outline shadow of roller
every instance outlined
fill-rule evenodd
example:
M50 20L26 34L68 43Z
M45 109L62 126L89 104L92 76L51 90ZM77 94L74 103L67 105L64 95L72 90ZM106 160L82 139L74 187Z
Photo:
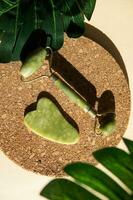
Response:
M85 31L84 36L94 41L100 45L108 51L113 57L119 65L121 69L122 70L128 84L129 86L129 82L128 75L126 69L125 64L119 51L115 45L108 36L106 36L103 32L91 25L87 23L85 23Z

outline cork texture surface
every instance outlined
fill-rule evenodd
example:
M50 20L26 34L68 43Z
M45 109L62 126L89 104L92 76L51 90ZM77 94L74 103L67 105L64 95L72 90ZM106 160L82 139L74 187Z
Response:
M69 83L72 87L96 109L99 113L111 111L113 110L116 114L117 128L113 135L106 137L97 134L94 130L94 125L95 121L86 113L74 104L53 84L52 80L45 78L38 79L32 82L26 83L21 81L19 72L21 64L20 62L16 62L5 64L0 64L0 149L12 160L24 168L43 175L54 176L63 176L64 174L62 168L67 164L71 162L81 161L96 164L91 152L104 147L117 145L120 141L127 127L130 111L130 92L128 84L120 67L111 55L99 45L92 41L82 36L80 39L70 39L66 38L63 48L59 52L54 54L53 63L53 70ZM76 124L79 130L80 138L79 142L74 145L65 145L59 144L45 140L31 132L24 126L23 122L25 113L35 109L37 100L38 99L46 96L51 98L56 104L63 114L71 123ZM48 67L47 61L44 66L35 76L35 77L43 73Z

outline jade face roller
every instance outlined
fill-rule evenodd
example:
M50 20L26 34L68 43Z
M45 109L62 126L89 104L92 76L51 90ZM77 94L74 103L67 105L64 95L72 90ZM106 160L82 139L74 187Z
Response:
M42 77L44 76L48 77L52 80L56 87L63 91L66 96L74 103L86 112L90 114L90 116L97 119L102 116L104 115L104 118L106 118L102 124L99 128L103 135L107 136L111 134L115 131L116 125L115 114L110 112L111 113L108 113L98 114L85 99L82 98L76 91L72 89L72 87L68 85L65 81L60 79L52 70L52 62L53 52L51 48L49 47L44 48L40 48L33 52L25 61L22 66L20 70L20 75L21 73L22 79L26 82L30 82L24 80L34 73L40 68L44 65L44 60L48 57L49 59L50 73L49 77L48 75L44 75L37 78L37 79ZM33 81L36 79L32 80Z

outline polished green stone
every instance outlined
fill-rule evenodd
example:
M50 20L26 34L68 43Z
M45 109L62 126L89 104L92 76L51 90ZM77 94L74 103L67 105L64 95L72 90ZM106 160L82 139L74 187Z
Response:
M25 78L27 78L33 74L40 68L44 65L44 61L46 57L47 53L45 49L41 48L36 50L35 50L31 55L27 57L27 58L24 62L22 66L21 65L20 74Z
M79 134L77 130L65 119L57 107L50 99L46 98L42 98L38 101L37 106L37 110L27 113L24 119L24 122L25 126L33 132L42 137L51 141L52 141L64 144L74 144L78 142L79 138Z

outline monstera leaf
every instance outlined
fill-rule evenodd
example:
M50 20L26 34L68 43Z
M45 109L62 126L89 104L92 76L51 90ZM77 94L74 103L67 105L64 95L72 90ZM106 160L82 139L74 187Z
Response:
M46 1L42 0L36 1L38 0L0 0L0 62L8 62L12 60L21 60L21 51L25 50L25 46L31 36L33 32L43 31L46 34L38 34L34 37L30 41L31 46L37 46L34 43L38 45L38 47L43 46L50 46L53 50L57 50L61 48L63 44L64 32L66 32L69 37L77 37L81 36L84 32L84 14L89 20L93 12L95 6L96 0L48 0Z
M18 0L16 1L12 0L8 0L4 1L6 0L1 0L0 5L0 16L4 13L9 11L10 10L16 7L18 3Z
M124 141L129 151L128 154L122 150L113 147L107 148L102 149L94 152L94 157L106 168L117 177L117 179L110 176L101 170L89 164L80 162L67 165L63 170L74 179L72 181L65 179L56 179L52 181L42 190L41 195L51 200L67 199L68 200L92 200L99 199L104 200L102 199L117 200L132 200L133 198L133 142L124 138ZM124 183L125 187L121 186L120 181ZM86 188L92 188L91 192ZM119 183L118 181L119 178Z
M7 62L11 60L19 60L21 52L26 42L30 36L33 31L39 29L44 30L49 37L52 37L48 45L52 47L53 49L57 49L61 47L63 43L63 25L62 21L61 14L58 10L55 10L53 4L52 0L43 1L43 0L38 1L32 0L34 1L25 1L19 0L21 1L17 1L17 6L16 4L15 8L11 9L5 13L5 11L0 17L1 40L0 49L0 61L3 62ZM57 24L58 21L58 26Z

